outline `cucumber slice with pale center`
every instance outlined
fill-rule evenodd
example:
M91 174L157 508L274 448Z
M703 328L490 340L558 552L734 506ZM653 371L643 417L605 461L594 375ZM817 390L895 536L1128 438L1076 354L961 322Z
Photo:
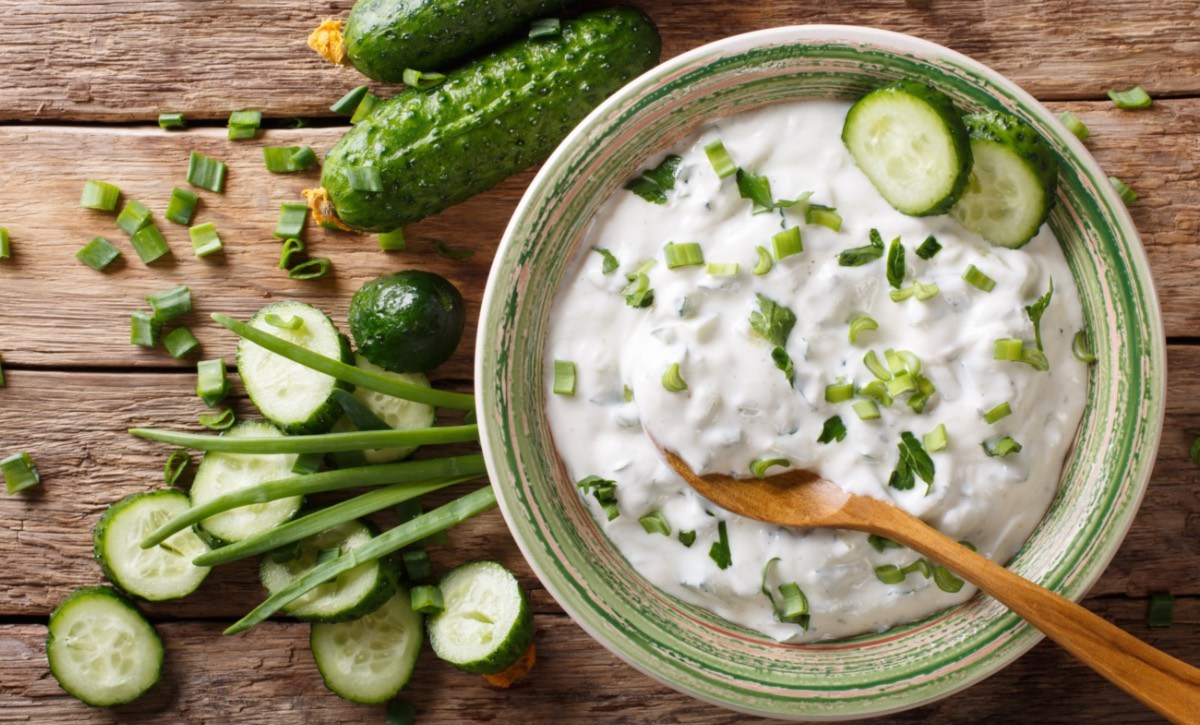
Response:
M190 492L192 506L198 506L227 493L259 484L290 477L297 456L293 454L260 455L211 452L206 453L197 470ZM274 527L292 518L301 506L303 497L297 496L235 508L204 519L199 525L205 532L219 542L231 543ZM283 437L282 433L271 424L263 421L244 421L225 432L224 436L239 438L252 438Z
M972 161L968 133L953 102L943 93L915 81L899 81L873 91L854 104L847 114L842 133L843 142L859 167L883 197L900 212L916 216L940 214L949 210L960 197L966 184Z
M384 422L394 429L405 430L433 427L435 421L435 407L407 400L359 387L351 393ZM420 373L395 373L374 365L361 355L355 355L355 367L388 377L395 380L425 387L431 387L427 377ZM410 447L366 450L362 452L365 462L373 464L393 462L407 457L417 450L417 446ZM354 426L344 416L333 426L333 432L345 432L354 430Z
M97 524L94 534L94 554L106 577L128 594L150 601L160 601L184 597L197 589L209 573L210 568L192 566L194 558L210 551L210 547L190 528L175 534L154 547L143 549L140 544L152 532L190 507L189 496L179 490L162 490L131 495L110 506Z
M50 616L46 646L50 671L65 691L88 705L106 707L132 702L149 690L161 676L163 660L163 645L154 629L132 605L111 588L102 586L76 590Z
M413 611L407 590L400 586L393 596L375 611L357 620L340 623L316 623L311 626L310 643L315 662L328 689L346 700L366 704L382 703L394 697L410 679L424 639L421 615Z
M328 375L315 371L269 351L245 339L240 339L237 350L238 372L248 395L265 417L288 434L313 434L327 431L342 413L331 393L335 387L348 388L345 384ZM324 356L348 363L352 362L349 343L323 311L302 302L286 301L271 305L259 311L248 323L252 326Z
M373 611L390 598L395 590L396 574L394 560L388 556L359 565L322 584L283 607L285 612L305 621L340 622L356 619ZM264 556L260 565L260 580L271 593L279 591L315 567L322 556L346 554L370 541L378 532L366 522L351 521L300 541L296 549L283 552L273 552Z
M970 133L974 165L965 193L950 212L962 225L995 245L1010 248L1021 247L1036 235L1052 209L1057 185L1057 166L1051 149L1035 130L1011 114L995 112L968 115L964 120Z
M493 674L508 669L523 655L533 642L533 621L526 597L513 574L497 562L480 561L461 565L446 575L439 584L445 607L443 612L429 618L428 625L431 645L438 657L465 671L480 674Z

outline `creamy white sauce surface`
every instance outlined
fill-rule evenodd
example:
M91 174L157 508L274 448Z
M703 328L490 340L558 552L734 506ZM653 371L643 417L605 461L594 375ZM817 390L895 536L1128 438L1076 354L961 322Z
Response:
M592 494L580 491L601 527L635 569L663 591L781 641L811 641L886 629L967 600L975 591L969 584L951 595L915 572L899 584L884 584L873 571L882 564L906 565L921 557L908 549L875 550L858 531L786 529L735 516L704 500L666 466L646 435L647 431L699 471L748 476L751 461L779 457L815 471L852 492L889 501L999 562L1012 557L1049 507L1085 404L1088 369L1071 354L1071 340L1083 323L1077 291L1062 251L1048 227L1020 250L994 248L947 216L915 218L894 211L858 169L839 139L848 103L808 101L772 106L719 120L651 161L650 169L668 152L682 156L678 179L664 206L620 189L600 207L555 301L545 359L548 414L557 449L575 481L593 475L615 481L620 516L609 522ZM875 420L861 421L848 403L825 402L825 387L842 377L860 387L875 379L862 362L869 349L882 359L887 348L912 351L937 391L920 415L899 398ZM768 178L775 199L790 199L812 191L811 202L835 207L844 220L840 232L805 223L802 210L753 214L732 177L717 179L703 146L720 137L737 165ZM839 267L837 253L866 244L872 227L888 242L899 235L907 250L906 288L915 280L936 284L941 292L927 301L890 299L884 257L860 267ZM949 431L949 448L930 454L937 470L932 484L901 491L888 486L904 430L920 438L941 423ZM795 366L794 386L772 362L771 345L753 332L748 319L758 307L757 293L791 309L798 319L785 347ZM1025 309L1046 292L1052 278L1056 289L1040 326L1050 371L993 359L994 340L1019 337L1032 346L1035 332ZM778 621L760 588L763 565L778 556L768 583L796 582L809 599L809 629ZM713 277L701 266L667 269L663 249L668 242L699 242L706 262L739 262L736 277ZM756 246L767 247L782 227L801 226L804 252L776 262L769 274L755 276ZM659 260L648 273L655 302L643 310L625 303L626 274L650 259ZM575 396L551 394L554 360L574 361L578 370ZM726 521L732 565L722 571L709 554L721 521ZM1024 450L1004 457L988 457L981 446L1009 434ZM824 421L838 414L848 431L842 442L818 444ZM966 283L961 275L972 263L997 282L989 294ZM847 325L864 313L880 324L850 345ZM645 532L638 518L661 510L672 535ZM670 393L662 383L663 372L677 362L688 390ZM914 250L931 234L944 248L928 262ZM594 247L607 249L621 262L618 270L606 276ZM990 426L982 414L1005 401L1014 412ZM676 538L680 531L696 531L695 543L687 548Z

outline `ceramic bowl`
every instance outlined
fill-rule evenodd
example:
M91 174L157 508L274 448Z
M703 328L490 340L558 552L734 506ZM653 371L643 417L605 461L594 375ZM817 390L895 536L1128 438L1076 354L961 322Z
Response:
M782 644L662 593L632 569L593 520L556 454L545 412L544 347L552 301L567 270L574 264L584 228L598 206L650 156L715 118L768 104L807 98L853 99L892 79L914 78L947 92L962 109L1004 109L1021 117L1046 137L1061 167L1058 201L1049 222L1062 245L1077 284L1098 362L1091 369L1089 402L1058 493L1044 519L1009 566L1024 577L1078 600L1105 570L1136 513L1155 459L1162 422L1165 385L1165 336L1147 261L1129 214L1092 157L1046 108L1003 76L955 52L909 36L860 27L800 26L761 31L720 40L668 61L623 88L577 127L542 168L517 209L495 259L483 304L475 367L484 453L503 514L528 561L556 600L594 638L632 666L676 689L741 712L799 719L839 719L886 714L931 702L979 681L1018 658L1042 635L986 595L910 624L845 640L805 645Z

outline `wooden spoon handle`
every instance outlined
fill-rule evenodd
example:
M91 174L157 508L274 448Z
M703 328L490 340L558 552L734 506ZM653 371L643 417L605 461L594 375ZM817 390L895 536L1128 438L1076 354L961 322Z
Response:
M902 510L877 500L864 497L852 497L843 511L870 523L873 532L886 536L938 561L1005 605L1095 671L1161 715L1176 723L1200 723L1200 670L1193 667L1143 642L1097 615L1059 595L1033 583L963 546Z

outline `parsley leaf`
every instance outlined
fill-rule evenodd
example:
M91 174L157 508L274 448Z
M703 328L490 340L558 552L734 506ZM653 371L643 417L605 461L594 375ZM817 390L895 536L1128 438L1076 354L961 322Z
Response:
M847 430L840 416L834 416L825 421L821 434L817 439L819 443L825 444L843 441L847 434Z
M718 534L719 540L713 543L710 549L709 556L717 565L719 569L723 570L727 568L732 564L731 553L729 547L726 525L725 520L718 523Z
M602 273L606 275L610 274L616 270L619 266L619 261L606 249L593 247L593 251L602 256Z
M938 242L934 236L930 235L924 241L916 250L916 255L923 260L928 260L935 256L942 248L942 245Z
M886 272L888 281L892 287L897 289L901 288L906 273L905 258L905 249L899 237L893 239L889 247L886 265Z
M812 192L807 192L796 199L791 200L781 199L777 200L773 198L769 181L766 176L755 174L744 169L739 168L736 173L736 182L740 196L752 202L752 214L760 214L774 210L788 208L801 203L806 203Z
M840 266L853 267L862 266L880 258L884 252L884 245L880 234L877 229L870 229L868 245L845 250L838 255L838 262Z
M1051 277L1048 292L1040 298L1032 305L1024 307L1034 327L1035 332L1036 346L1039 351L1043 350L1043 346L1040 333L1040 322L1051 300L1054 289L1053 281Z
M777 368L781 370L790 384L794 383L794 371L793 364L786 350L787 339L796 322L796 315L788 308L780 305L762 294L758 294L759 310L751 313L750 324L753 330L766 340L774 345L771 356Z
M676 180L676 173L682 160L678 155L668 155L658 166L645 172L626 183L624 188L634 193L649 202L662 205L667 202L667 191L673 190Z
M899 458L896 467L889 478L889 486L901 490L908 490L914 487L917 476L928 485L932 484L935 471L935 466L922 444L912 433L906 431L901 434L901 439L898 444Z
M586 493L591 492L604 510L609 521L614 520L619 514L615 490L617 485L615 481L604 479L595 475L591 475L577 482L577 486Z

